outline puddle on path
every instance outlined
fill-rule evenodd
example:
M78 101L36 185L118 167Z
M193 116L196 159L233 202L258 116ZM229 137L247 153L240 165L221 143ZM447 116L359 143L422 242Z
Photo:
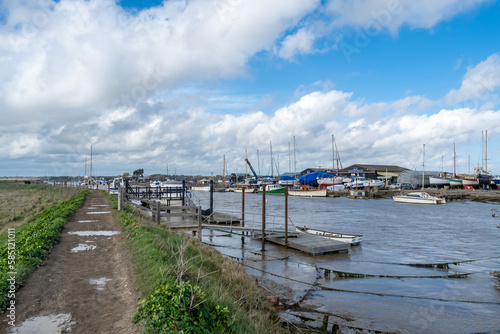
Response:
M116 235L122 233L119 231L78 231L74 232L68 232L68 234L83 236L109 236Z
M112 212L110 211L97 211L93 212L87 212L87 214L106 214Z
M98 222L98 220L80 220L77 222L81 223L85 223Z
M110 205L104 204L91 204L92 207L107 207Z
M92 250L96 249L97 246L96 245L82 244L78 244L78 246L71 249L71 252L74 253L82 251Z
M77 324L71 320L71 314L52 314L54 315L41 316L33 317L26 320L18 326L11 329L9 333L30 334L32 333L43 334L65 333L71 331L71 327Z
M107 283L107 282L112 280L111 278L101 277L102 278L94 279L89 279L89 283L92 285L95 285L97 290L104 290L104 288Z

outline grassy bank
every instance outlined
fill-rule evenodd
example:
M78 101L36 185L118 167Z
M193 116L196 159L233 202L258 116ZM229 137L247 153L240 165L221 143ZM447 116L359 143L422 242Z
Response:
M27 185L21 182L7 181L0 181L0 233L4 232L9 227L14 227L19 226L27 222L36 214L48 207L69 199L79 193L80 189L69 187L59 187L44 185Z
M49 207L35 215L25 223L19 226L10 228L0 235L0 311L4 311L12 297L8 296L14 294L17 290L29 276L43 261L52 247L59 239L59 232L72 214L82 205L88 192L85 190L74 196L71 199ZM7 280L13 276L14 280ZM41 191L46 190L42 187Z
M213 249L186 235L172 232L163 227L158 227L143 221L140 212L126 205L125 211L115 211L119 220L126 229L132 258L135 265L135 281L144 299L140 304L136 320L145 323L146 332L162 332L155 325L170 321L169 325L163 328L164 332L182 331L186 333L279 333L283 331L279 324L279 319L275 309L271 307L254 282L238 265ZM221 325L211 329L203 324L211 317ZM180 297L186 289L191 291L192 300L183 301ZM179 308L183 309L186 303L197 307L185 307L186 312L180 312L178 316L173 315ZM175 299L178 305L172 307L169 296L178 294ZM195 313L194 309L205 306L206 310ZM110 195L111 200L116 210L116 199ZM196 327L186 329L187 323ZM193 317L197 319L182 319L182 317ZM167 318L176 316L174 320ZM201 293L197 295L197 288ZM201 318L200 314L206 318Z

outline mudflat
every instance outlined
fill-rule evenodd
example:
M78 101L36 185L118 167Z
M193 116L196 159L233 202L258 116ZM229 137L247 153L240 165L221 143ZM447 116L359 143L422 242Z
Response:
M16 295L16 327L7 326L7 317L3 314L0 325L2 333L138 333L143 329L130 321L140 297L133 284L133 266L126 247L126 238L120 225L113 218L111 205L106 197L99 191L90 191L83 205L72 217L62 230L60 242L53 248L44 265L36 269Z

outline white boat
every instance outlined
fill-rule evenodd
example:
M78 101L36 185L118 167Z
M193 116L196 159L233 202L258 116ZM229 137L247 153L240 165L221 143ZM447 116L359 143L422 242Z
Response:
M161 183L161 187L164 188L182 188L183 185L182 182L178 181L171 180L167 180L162 182Z
M345 187L349 189L353 189L369 187L375 187L384 188L384 182L380 180L375 180L367 179L364 177L354 177L356 178L352 181L345 184Z
M296 227L296 231L319 236L347 243L349 243L354 246L359 245L362 241L362 235L348 234L339 233L319 230L313 229L308 228L304 226L305 227Z
M318 180L317 181L321 188L326 188L330 186L338 185L343 184L345 178L340 176L335 176L334 177L332 173L325 173L322 178L318 178Z
M253 193L255 192L255 188L251 187L246 187L244 188L233 188L232 191L236 193L244 193L242 192L249 193ZM231 191L230 189L229 191Z
M445 204L446 200L442 198L434 196L432 196L425 192L412 192L405 195L393 196L393 200L396 202L402 203L421 204Z
M288 195L290 196L309 197L326 197L327 195L327 190L325 189L315 189L307 187L308 186L301 185L299 189L299 187L294 187L294 189L288 191Z
M479 181L476 175L469 175L462 178L462 184L464 188L469 189L475 188L479 188Z
M442 177L434 177L430 176L429 179L430 187L435 187L439 188L440 187L449 186L450 184L450 179L449 179Z
M210 180L204 179L197 181L197 184L191 187L191 190L194 191L200 191L209 192L210 190Z
M153 181L150 183L150 187L161 187L161 185L160 181L156 180L157 181Z

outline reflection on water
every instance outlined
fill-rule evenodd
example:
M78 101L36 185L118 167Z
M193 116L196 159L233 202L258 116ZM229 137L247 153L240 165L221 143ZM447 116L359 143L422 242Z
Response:
M261 252L261 241L246 238L243 248L240 236L216 237L225 233L204 231L203 241L213 245L221 252L244 263L248 273L273 289L289 305L297 303L292 310L283 311L282 317L289 319L301 315L321 320L325 313L330 315L329 321L340 325L343 333L356 332L351 328L359 328L400 333L457 333L500 332L500 298L499 279L489 273L500 270L500 230L496 226L499 222L491 216L491 208L498 208L498 204L467 202L451 202L445 205L411 205L394 203L392 199L358 200L343 198L302 198L290 197L288 214L295 225L346 233L363 234L363 245L352 247L348 254L329 254L315 257L267 243L265 253ZM227 211L241 211L241 194L227 193L214 193L214 210ZM245 215L262 215L262 196L255 194L245 194ZM284 216L284 196L267 196L266 211L269 215ZM362 278L338 278L329 270L366 275ZM411 266L407 264L434 264L451 263L447 268ZM208 193L196 193L204 208L208 208ZM463 274L462 278L448 278L457 274Z

